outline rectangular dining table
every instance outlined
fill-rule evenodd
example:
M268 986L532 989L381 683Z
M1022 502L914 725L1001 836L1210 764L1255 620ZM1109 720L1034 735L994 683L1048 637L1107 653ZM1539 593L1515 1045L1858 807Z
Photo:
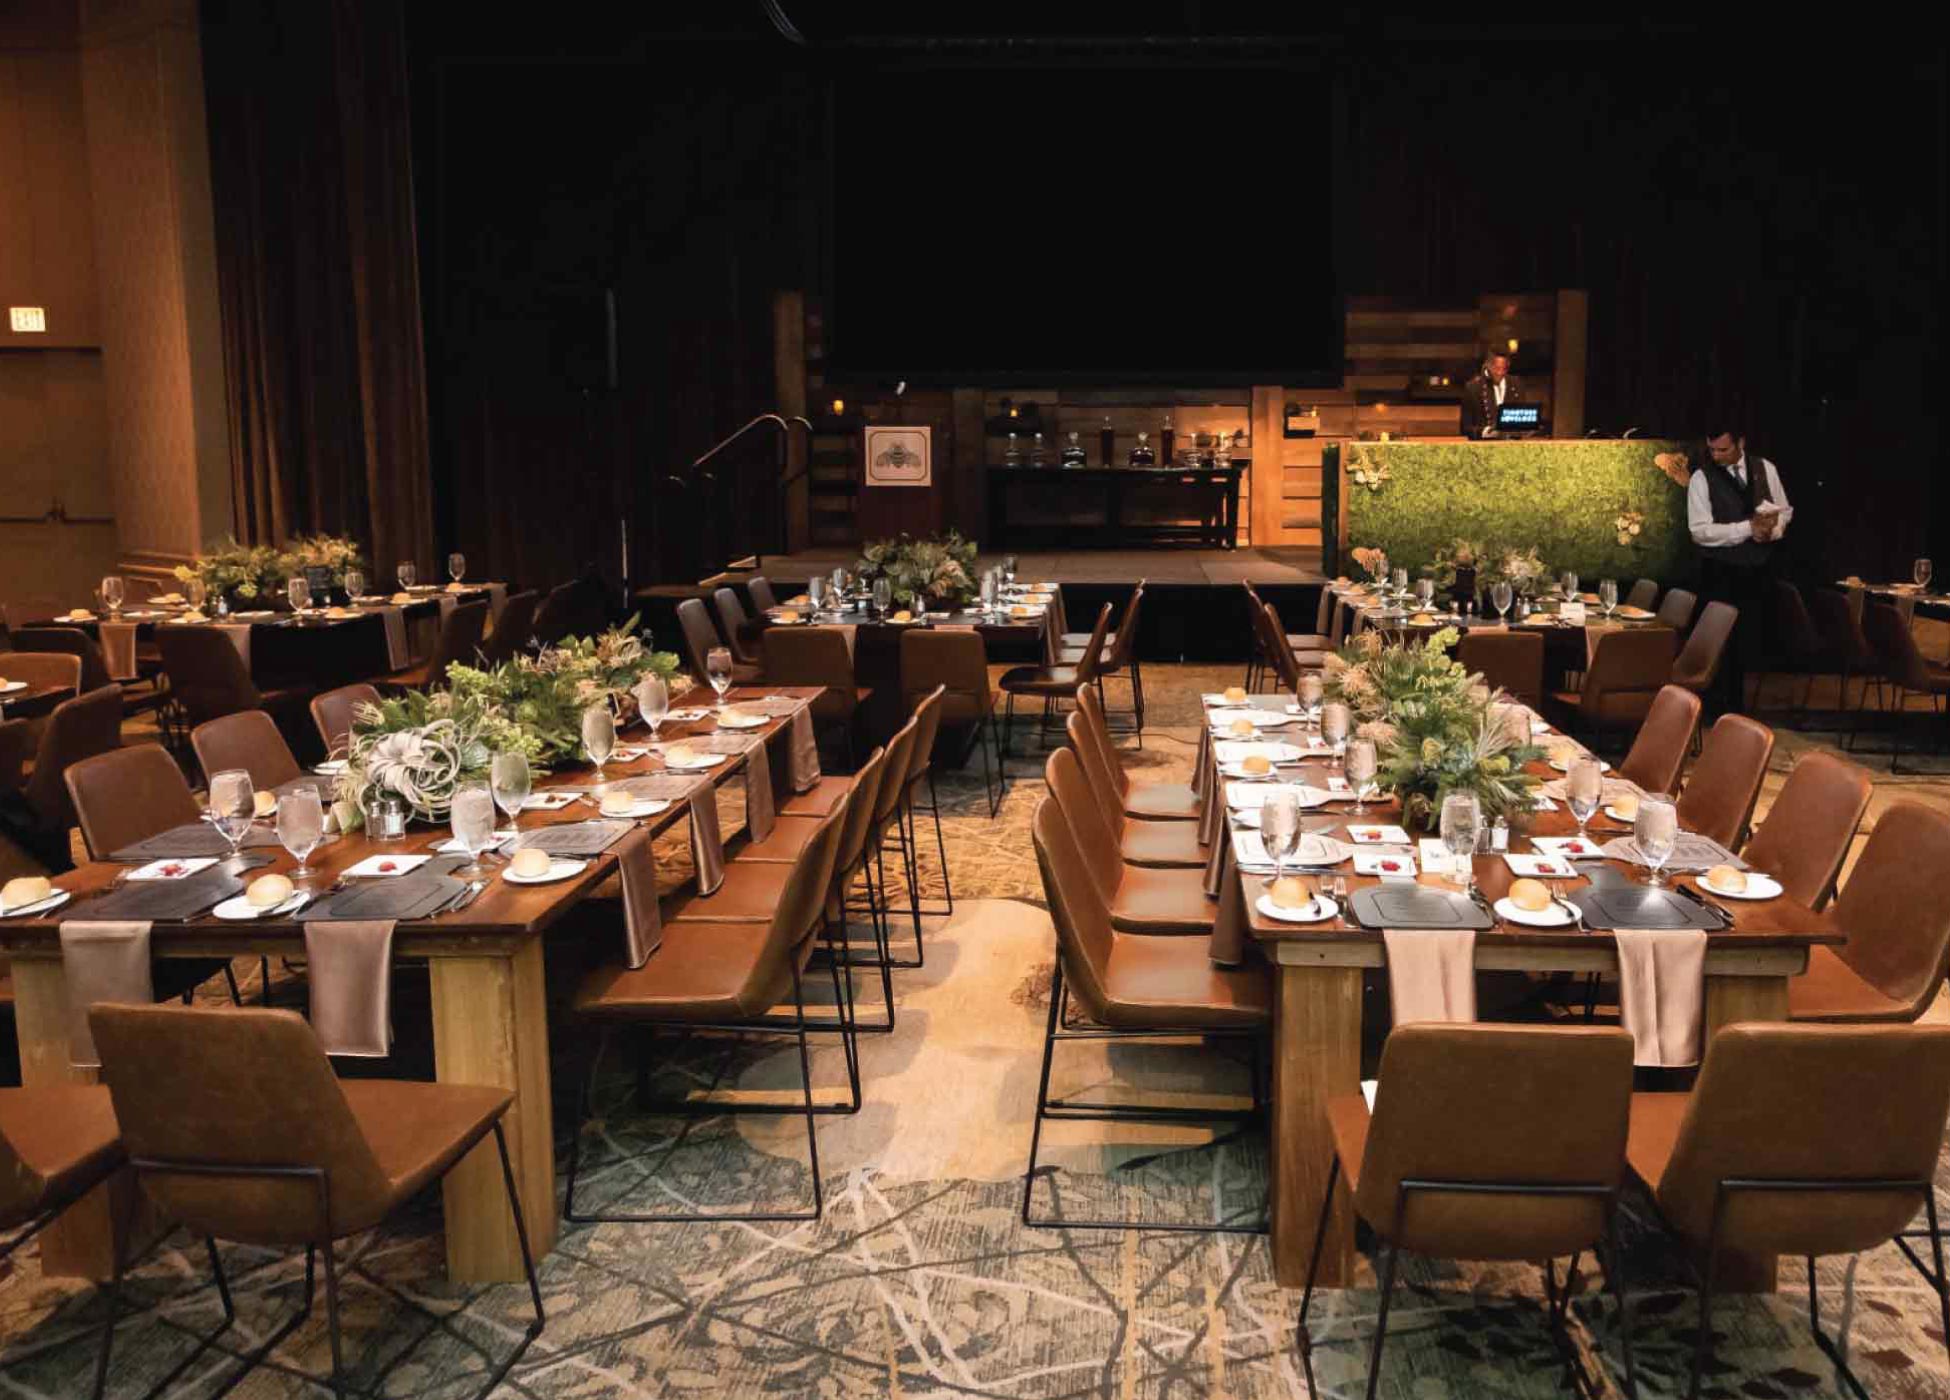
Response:
M552 926L616 872L613 848L571 879L544 885L512 886L495 875L473 903L449 914L398 923L393 947L396 958L425 959L430 970L435 1076L439 1082L497 1086L514 1092L504 1125L530 1241L538 1258L554 1246L557 1224L549 1049L543 974L543 942ZM22 1080L28 1086L94 1079L69 1063L69 1003L58 935L63 918L87 917L85 897L111 885L124 866L93 861L53 880L78 898L41 916L0 921L0 950L11 956ZM459 1282L509 1281L523 1278L520 1252L492 1144L478 1147L443 1180L448 1275ZM206 915L185 921L154 924L151 937L155 957L303 956L303 928L290 917L231 923ZM41 1237L45 1273L106 1278L111 1264L110 1183L73 1207ZM323 888L366 856L417 854L448 838L448 829L420 826L398 841L379 842L355 832L313 852L311 888ZM791 792L781 778L792 716L775 716L760 728L737 731L765 742L708 770L714 790L761 758L771 764L778 802ZM523 829L594 817L594 803L574 802L555 812L523 812ZM811 701L819 687L761 687L732 691L731 701L777 695ZM667 741L709 733L717 726L711 717L663 724L660 739ZM611 760L604 776L613 780L661 771L655 754L628 763ZM592 770L581 767L537 777L536 792L567 785L587 786ZM689 803L681 801L639 823L658 833L687 818ZM711 692L697 687L675 698L673 708L708 708ZM288 871L296 862L274 845L271 863L254 874ZM621 743L641 743L647 736L639 728Z
M1363 975L1386 966L1382 930L1360 926L1346 911L1320 923L1296 924L1270 919L1254 906L1267 876L1242 870L1228 861L1219 893L1221 919L1238 919L1274 972L1273 1087L1268 1179L1275 1276L1289 1288L1303 1285L1334 1152L1325 1114L1329 1098L1360 1093ZM1805 971L1811 946L1845 942L1830 912L1817 912L1784 898L1726 904L1733 926L1709 934L1705 965L1703 1036L1735 1021L1787 1019L1787 979ZM1475 939L1477 971L1616 975L1616 941L1608 931L1522 927L1500 919ZM1344 1183L1334 1201L1323 1241L1318 1283L1345 1287L1353 1277L1353 1220ZM1348 823L1399 824L1400 804L1393 798L1367 801L1363 815L1354 818L1351 798L1302 812L1307 830L1345 839ZM1744 1256L1725 1260L1716 1277L1729 1290L1770 1291L1774 1275L1774 1259ZM1512 832L1511 852L1531 850L1529 837L1575 835L1576 823L1561 801L1555 811L1531 814L1523 835ZM1500 853L1475 856L1475 882L1490 901L1503 896L1514 877ZM1322 758L1279 769L1279 778L1325 788L1329 770ZM1202 784L1213 800L1223 802L1224 783L1215 754L1206 746ZM1344 876L1349 894L1382 879L1354 874L1351 861L1330 872ZM1459 880L1424 871L1417 859L1417 881L1456 890ZM1283 710L1286 696L1256 695L1247 704ZM1541 762L1530 770L1545 780L1561 776ZM1229 841L1228 823L1221 822L1216 840ZM1624 862L1606 861L1621 872L1637 870ZM1281 729L1269 729L1268 740L1283 738Z

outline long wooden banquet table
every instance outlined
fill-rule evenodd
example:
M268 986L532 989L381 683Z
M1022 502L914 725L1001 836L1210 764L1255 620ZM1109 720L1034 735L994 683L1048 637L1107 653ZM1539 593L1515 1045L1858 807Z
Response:
M494 875L479 897L463 909L397 925L394 956L428 961L437 1081L499 1086L515 1093L504 1125L530 1241L538 1257L554 1246L557 1222L548 1029L544 999L543 944L552 926L616 872L613 849L570 880L517 887ZM92 1080L95 1074L70 1066L69 1001L58 936L63 918L88 918L86 896L110 886L125 866L95 861L53 880L78 898L42 916L0 922L0 949L12 958L21 1075L26 1086ZM459 1281L517 1281L525 1275L494 1149L490 1143L477 1149L443 1181L448 1274ZM208 915L152 927L152 953L158 957L303 956L303 927L287 917L228 923ZM43 1268L49 1274L107 1278L111 1260L108 1200L105 1187L73 1208L43 1236ZM449 838L448 828L419 826L397 841L377 842L359 831L315 850L310 888L324 890L345 870L368 856L418 854ZM779 802L791 791L784 778L791 715L739 733L765 742L708 770L715 789L743 772L755 756L766 755ZM521 829L592 819L595 803L573 802L557 811L524 811ZM650 753L632 762L610 761L604 773L610 781L662 771L662 759ZM761 687L730 691L732 702L778 695L811 702L819 687ZM536 778L535 791L588 784L592 770L585 766ZM716 725L710 717L692 722L666 721L659 737L665 741L712 733ZM658 834L688 817L688 803L681 801L639 823ZM257 874L288 871L296 862L274 845L251 852L274 856ZM705 708L712 693L697 687L675 698L673 708ZM649 736L639 727L625 743L642 743ZM624 939L618 912L617 957Z
M1547 675L1583 670L1602 633L1619 630L1673 630L1653 613L1620 605L1610 620L1603 617L1596 594L1582 593L1588 620L1583 623L1568 622L1556 612L1563 595L1554 592L1541 601L1547 603L1517 621L1470 619L1469 632L1533 632L1544 638ZM1461 621L1444 601L1425 611L1413 599L1406 604L1384 604L1372 586L1334 581L1327 585L1335 600L1335 609L1350 614L1342 635L1351 637L1362 625L1408 639L1424 638L1445 627L1459 626ZM1425 623L1412 620L1425 614L1431 619ZM1675 654L1679 639L1674 632Z
M1270 877L1241 870L1227 859L1220 889L1220 920L1237 919L1277 975L1269 1190L1274 1262L1280 1283L1303 1285L1334 1152L1325 1114L1327 1100L1361 1091L1363 974L1386 967L1382 930L1361 926L1344 906L1339 916L1309 925L1276 921L1257 911L1256 900ZM1832 917L1783 897L1768 901L1718 901L1734 918L1731 928L1707 934L1703 1034L1738 1020L1787 1020L1787 980L1805 971L1811 946L1845 942ZM1524 928L1499 918L1494 927L1475 936L1477 971L1616 975L1618 968L1615 937L1606 930ZM1336 1194L1322 1248L1319 1283L1344 1287L1351 1281L1354 1252L1352 1218L1345 1183ZM1352 843L1348 824L1399 824L1400 802L1370 798L1361 817L1353 817L1349 796L1301 813L1306 829ZM1725 1260L1715 1278L1726 1288L1771 1291L1774 1260L1756 1257ZM1530 836L1575 836L1577 823L1561 801L1554 811L1534 813L1524 834L1511 833L1510 851L1532 851ZM1501 853L1475 856L1475 882L1490 901L1503 897L1514 877ZM1278 779L1326 789L1332 771L1326 756L1279 768ZM1225 784L1214 749L1203 755L1202 790L1223 804ZM1325 873L1344 877L1349 896L1382 878L1355 874L1351 859L1330 871L1298 870L1311 879ZM1599 814L1589 830L1595 844L1625 831ZM1456 890L1457 878L1426 873L1417 857L1418 882ZM1285 695L1254 695L1246 703L1258 708L1285 709ZM1266 739L1295 742L1300 730L1265 729ZM1546 782L1563 776L1540 762L1529 769ZM1603 862L1624 873L1639 869L1623 861ZM1229 841L1228 822L1219 822L1216 839ZM1568 890L1588 883L1581 877L1563 882ZM1668 875L1668 882L1693 884L1691 877Z

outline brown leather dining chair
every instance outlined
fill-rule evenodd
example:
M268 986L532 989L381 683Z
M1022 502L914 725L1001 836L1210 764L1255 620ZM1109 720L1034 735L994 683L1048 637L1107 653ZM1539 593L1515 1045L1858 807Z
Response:
M1123 932L1162 935L1210 934L1216 919L1217 901L1206 895L1202 869L1146 867L1129 864L1122 857L1118 837L1107 822L1074 750L1062 747L1051 754L1046 764L1046 779L1056 806L1072 835L1115 928Z
M736 592L727 586L714 591L713 600L720 628L735 662L763 671L763 643L752 627L751 620Z
M1140 579L1124 609L1116 627L1106 634L1104 656L1096 674L1096 685L1108 696L1106 682L1113 677L1122 676L1128 684L1131 702L1131 732L1136 735L1139 748L1143 746L1145 704L1141 663L1137 650L1146 580ZM1089 634L1081 634L1074 646L1067 641L1058 659L1064 664L1074 665L1081 661Z
M310 712L329 759L344 759L355 716L359 708L365 705L378 706L381 698L377 689L368 683L360 682L315 695L310 702Z
M1702 702L1696 694L1676 686L1666 686L1658 693L1617 773L1647 793L1676 794L1693 734L1698 723Z
M1474 628L1462 635L1455 658L1467 671L1480 674L1485 684L1537 710L1542 707L1544 692L1544 638L1539 632L1497 631Z
M995 692L990 681L984 641L976 631L913 627L901 635L900 670L903 699L910 711L929 692L942 687L941 727L960 739L956 767L965 764L972 750L981 749L984 784L991 818L997 813L1004 789L1000 766L1000 744Z
M533 627L534 640L544 646L553 646L575 631L579 610L579 584L575 580L552 587L537 606Z
M1657 580L1650 578L1639 578L1634 584L1625 600L1625 605L1649 611L1655 611L1660 596L1660 586Z
M762 614L780 606L771 583L765 576L754 575L746 581L746 588L754 609Z
M1308 1317L1321 1248L1339 1179L1344 1178L1356 1213L1378 1240L1378 1305L1369 1362L1368 1397L1375 1396L1398 1260L1404 1250L1443 1258L1543 1262L1550 1326L1560 1337L1569 1300L1569 1276L1562 1297L1554 1279L1554 1261L1597 1249L1618 1311L1627 1395L1637 1396L1616 1229L1631 1103L1633 1040L1622 1028L1423 1023L1398 1026L1384 1043L1373 1113L1360 1092L1328 1099L1325 1118L1335 1151L1315 1236L1296 1334L1310 1393L1315 1395Z
M489 669L503 665L525 650L534 639L536 612L542 596L535 590L526 590L509 595L499 616L493 619L492 629L481 643L479 649L481 663Z
M82 658L67 653L21 649L0 654L0 680L22 682L32 690L63 689L84 694ZM107 679L105 669L101 685L89 689L96 689L114 683Z
M1066 719L1066 731L1102 818L1117 841L1121 859L1129 864L1149 867L1204 869L1209 853L1197 843L1198 825L1195 821L1160 821L1133 819L1125 813L1113 776L1086 718L1078 711Z
M1056 940L1049 1009L1020 1211L1024 1224L1040 1228L1135 1229L1206 1233L1260 1233L1265 1230L1258 1211L1242 1219L1237 1210L1210 1222L1037 1217L1031 1211L1038 1176L1055 1174L1037 1165L1045 1121L1206 1125L1252 1121L1262 1113L1261 1042L1271 1025L1272 987L1263 964L1227 970L1211 963L1208 947L1196 939L1138 937L1116 931L1070 828L1051 797L1043 797L1032 820L1032 836ZM1251 1094L1250 1107L1239 1110L1050 1097L1055 1048L1064 1042L1139 1040L1187 1034L1215 1042L1244 1041ZM1090 1024L1082 1026L1065 1012L1072 1001Z
M436 1182L493 1134L535 1314L510 1354L498 1362L477 1395L485 1400L544 1328L545 1314L502 1127L513 1093L500 1087L336 1077L309 1024L292 1012L271 1009L209 1010L97 1003L88 1015L128 1157L142 1191L167 1218L202 1237L224 1308L224 1322L177 1366L180 1375L228 1330L235 1318L216 1240L268 1248L306 1248L306 1290L300 1310L246 1356L233 1382L257 1367L311 1312L314 1255L322 1254L332 1370L327 1382L334 1395L346 1395L335 1242L371 1229ZM100 1364L105 1369L126 1260L118 1250Z
M582 1114L571 1143L564 1213L572 1221L687 1222L732 1220L750 1222L818 1219L824 1209L815 1131L820 1109L814 1100L803 976L823 920L845 803L825 820L777 887L779 893L762 916L728 919L679 908L664 922L661 944L640 969L614 964L596 968L585 977L572 998L576 1014L600 1028L605 1045L617 1030L664 1028L689 1032L785 1035L795 1040L803 1085L800 1104L691 1101L656 1106L688 1115L802 1114L806 1127L813 1201L811 1211L779 1211L651 1213L577 1210L583 1131L590 1116L589 1089L585 1089ZM771 1015L789 996L793 1008L790 1018ZM603 1054L599 1048L590 1078L591 1088ZM666 1150L657 1170L667 1162L681 1136ZM857 1075L857 1063L849 1053L849 1076Z
M1907 697L1912 694L1923 695L1931 701L1931 717L1940 729L1944 715L1944 697L1950 694L1950 667L1925 656L1916 640L1910 619L1895 605L1871 599L1863 610L1862 629L1876 654L1881 676L1894 690L1893 724L1890 753L1892 774L1904 772L1901 761L1906 748L1903 729ZM1942 749L1940 735L1936 750Z
M1806 601L1825 648L1838 662L1838 706L1847 718L1850 732L1847 744L1852 748L1869 687L1872 683L1881 688L1877 653L1868 640L1848 594L1833 588L1816 588L1807 595ZM1849 681L1860 677L1854 705L1850 704Z
M1762 824L1740 853L1745 862L1781 882L1786 897L1817 911L1827 905L1873 791L1872 779L1864 769L1830 752L1810 751L1795 765Z
M1196 820L1201 813L1200 794L1189 783L1133 783L1111 739L1099 692L1095 686L1085 686L1078 691L1078 708L1088 723L1112 780L1112 786L1125 814L1142 820L1175 821Z
M448 667L455 663L474 664L487 626L490 603L484 599L473 602L457 604L441 619L433 648L425 660L377 678L375 683L381 687L398 690L436 688L446 685Z
M1549 699L1559 726L1594 733L1636 728L1645 720L1659 691L1670 682L1674 657L1673 634L1661 628L1615 630L1599 633L1580 690L1553 692Z
M267 710L282 724L289 723L304 704L304 692L287 686L260 690L231 639L215 627L173 626L158 627L158 639L171 693L183 710L188 725L193 726L240 711Z
M1914 802L1898 801L1881 815L1832 910L1835 925L1847 938L1839 947L1811 947L1806 972L1788 980L1790 1018L1797 1021L1851 1022L1916 1020L1933 1001L1950 967L1950 904L1937 895L1941 870L1950 869L1950 816Z
M1689 633L1673 665L1671 681L1705 696L1710 693L1719 675L1732 634L1739 619L1739 610L1730 604L1716 600L1707 603ZM1744 697L1735 697L1736 702L1744 706Z
M64 779L68 768L88 758L120 748L123 704L121 688L111 684L61 702L42 723L37 737L29 720L0 721L0 827L53 873L73 868L70 834L78 819Z
M1803 1256L1807 1263L1809 1321L1816 1340L1857 1395L1867 1395L1820 1324L1815 1258L1864 1251L1895 1239L1926 1278L1931 1274L1898 1236L1921 1204L1929 1221L1940 1315L1950 1337L1950 1309L1941 1287L1943 1264L1933 1183L1950 1105L1950 1026L1810 1026L1738 1022L1714 1034L1692 1093L1643 1093L1632 1096L1628 1163L1691 1258L1699 1260L1699 1319L1688 1396L1697 1397L1711 1365L1715 1259L1724 1252Z
M676 612L687 666L699 684L707 683L707 658L710 650L724 645L701 599L684 599L677 604ZM758 683L766 677L756 666L738 663L734 650L732 673L733 685L746 685ZM772 680L778 684L797 684L778 678Z
M1698 602L1698 597L1694 592L1681 588L1673 588L1667 592L1656 610L1656 620L1683 638L1689 631Z
M253 788L270 792L305 775L273 721L263 711L247 711L206 722L192 731L191 744L207 781L211 774L239 768L249 773Z
M1080 688L1095 680L1104 651L1111 613L1111 605L1105 602L1100 609L1091 636L1078 660L1072 664L1018 666L1005 671L1000 680L1000 688L1006 697L1003 725L1002 753L1005 762L1011 750L1014 705L1018 696L1044 702L1040 730L1047 735L1059 701L1074 700Z
M1270 604L1262 604L1262 631L1265 649L1272 661L1268 671L1281 691L1292 693L1298 689L1304 666L1320 666L1323 662L1323 654L1311 652L1305 654L1297 653L1287 641L1276 609Z
M1677 818L1682 829L1709 837L1730 851L1737 851L1743 842L1775 747L1773 730L1740 714L1725 714L1717 721L1692 769L1677 804Z
M1771 634L1775 649L1774 666L1806 677L1800 700L1792 706L1798 717L1804 720L1810 706L1817 677L1825 675L1841 676L1846 667L1846 660L1817 623L1800 588L1783 578L1774 582L1771 613ZM1759 707L1756 689L1755 708Z
M110 674L99 643L80 628L43 625L18 629L12 636L15 652L22 654L65 654L75 658L79 666L78 689L93 690L116 682Z
M841 627L804 625L769 629L767 637L765 683L780 686L822 687L822 693L812 702L811 713L815 723L842 736L847 768L853 768L858 714L873 693L871 688L857 685L853 652ZM734 667L734 676L750 669Z

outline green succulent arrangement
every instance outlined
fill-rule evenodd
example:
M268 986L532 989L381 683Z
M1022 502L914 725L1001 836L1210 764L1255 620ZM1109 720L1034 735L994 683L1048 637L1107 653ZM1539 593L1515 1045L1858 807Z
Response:
M268 545L243 545L230 538L216 550L198 556L191 564L175 566L172 574L185 584L200 579L210 597L252 603L282 598L287 581L314 566L329 569L333 586L343 588L347 570L361 566L360 546L351 537L324 535L294 537L281 548Z
M962 607L972 602L979 593L975 575L977 544L952 529L946 535L918 541L904 533L896 538L871 541L864 546L855 571L864 579L888 578L894 601L908 607Z
M341 823L353 829L363 824L366 798L375 791L396 793L419 821L439 821L448 813L455 791L466 782L487 779L494 754L519 751L538 763L542 756L541 742L482 696L451 691L409 692L355 709L347 750L347 765L336 778L335 791Z

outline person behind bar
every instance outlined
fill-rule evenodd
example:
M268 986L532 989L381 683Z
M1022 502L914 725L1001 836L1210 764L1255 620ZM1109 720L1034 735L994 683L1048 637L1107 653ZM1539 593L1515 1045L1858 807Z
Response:
M1744 675L1757 652L1769 597L1772 561L1793 514L1774 463L1747 454L1744 433L1736 422L1723 415L1706 440L1706 461L1693 473L1688 486L1688 526L1701 557L1703 590L1707 598L1728 602L1741 611L1722 666L1722 709L1739 709L1744 701Z
M1505 402L1514 403L1521 399L1519 382L1508 375L1510 356L1502 350L1492 350L1485 356L1480 373L1466 382L1461 399L1462 433L1471 440L1495 437L1498 410Z

